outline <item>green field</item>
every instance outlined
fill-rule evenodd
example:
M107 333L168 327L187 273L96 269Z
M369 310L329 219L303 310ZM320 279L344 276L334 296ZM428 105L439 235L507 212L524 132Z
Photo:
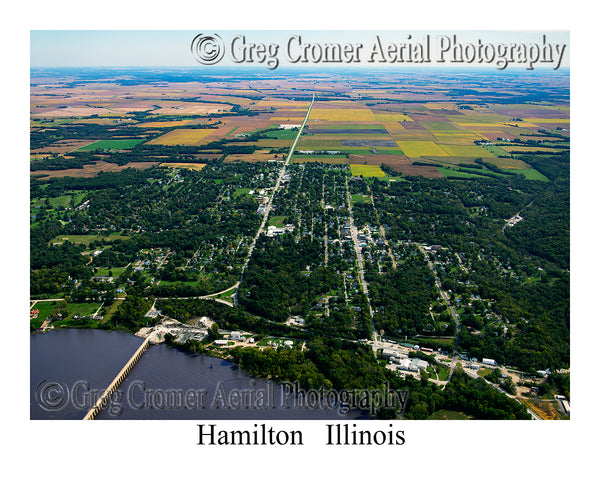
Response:
M112 267L110 268L98 268L95 274L95 275L100 276L109 276L118 277L125 271L127 267ZM109 275L110 272L112 272L112 275Z
M50 302L38 302L34 305L33 309L38 309L39 311L37 319L30 319L30 325L35 328L39 328L47 316L57 307L60 302L58 301L54 301Z
M481 147L477 145L446 145L442 144L441 146L449 155L454 156L477 157L484 157L488 156L488 151Z
M235 191L232 195L233 199L234 198L244 195L246 195L253 189L247 188L239 188L235 190Z
M274 226L278 228L282 228L285 224L287 224L288 217L286 216L273 216L271 217L270 217L268 222L268 226Z
M68 325L74 321L73 318L74 315L87 316L94 314L100 306L101 303L93 302L91 303L66 303L66 309L61 310L66 314L62 320L53 322L53 326L59 326ZM37 302L33 308L39 310L38 318L30 321L32 327L39 328L48 315L50 315L63 301L53 301L51 302Z
M546 177L541 173L533 168L527 169L514 169L506 170L513 173L520 174L524 175L526 179L531 180L549 181L547 177Z
M77 151L89 151L98 149L105 150L123 150L130 149L139 144L147 140L145 139L133 138L131 139L101 140L95 142L89 145L77 149Z
M485 176L473 173L469 173L465 171L460 171L452 168L444 167L436 167L445 177L460 178L485 178ZM487 169L485 173L489 172Z
M370 197L365 195L359 194L352 194L351 196L352 204L361 203L370 203Z
M379 166L373 165L366 165L350 164L351 170L353 176L374 177L385 177L385 174Z
M279 139L295 139L298 134L298 129L284 129L282 130L278 130L266 132L264 135L270 138Z
M503 149L502 148L495 145L485 145L481 147L498 156L502 155L506 156L508 153Z
M125 236L115 233L108 235L60 235L52 239L49 243L61 244L68 240L73 243L80 243L88 246L91 242L99 240L108 242L120 239L122 240L126 240L130 238L129 236Z

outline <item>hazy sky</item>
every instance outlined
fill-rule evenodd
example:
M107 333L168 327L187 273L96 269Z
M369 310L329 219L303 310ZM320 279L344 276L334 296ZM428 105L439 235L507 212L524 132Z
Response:
M547 44L567 44L560 69L569 68L569 33L564 31L426 31L422 30L408 31L314 31L235 31L231 30L211 31L180 31L158 30L154 31L132 30L31 30L30 62L32 67L93 66L200 66L191 53L191 42L197 34L219 34L223 40L225 51L219 66L237 65L232 60L231 48L233 39L239 35L245 35L246 44L274 44L279 46L277 54L278 66L287 66L287 41L294 35L301 35L303 44L316 43L365 44L360 53L361 62L353 65L373 67L373 63L366 62L378 34L385 44L421 43L428 33L431 39L433 53L439 45L440 35L450 36L455 35L461 44L472 43L476 45L479 39L486 44L509 44L513 43L542 44L542 35L546 35ZM468 64L450 63L448 59L445 63L433 62L427 66L444 67L469 66ZM266 59L261 63L255 58L253 64L243 62L246 66L266 67ZM310 61L306 63L298 62L295 66L324 66ZM524 69L523 64L516 64L508 69ZM547 64L538 64L535 69L552 66ZM416 65L407 63L402 64L394 63L394 66ZM390 65L377 63L376 67ZM296 42L295 53L300 51ZM238 59L242 53L238 50Z

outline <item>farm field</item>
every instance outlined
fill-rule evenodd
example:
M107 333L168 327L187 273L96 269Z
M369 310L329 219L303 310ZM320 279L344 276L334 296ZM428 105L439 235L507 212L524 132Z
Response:
M84 165L82 168L75 168L60 170L37 170L32 172L32 176L41 177L53 178L66 176L83 178L96 176L100 172L117 172L127 169L125 168L147 169L155 166L159 164L159 162L140 162L130 163L126 165L120 165L103 161L97 161L93 163Z
M511 172L521 174L525 176L528 180L533 180L548 181L548 178L541 173L536 170L532 168L527 168L529 169L512 169Z
M545 102L494 103L485 94L496 90L473 88L478 94L464 102L450 93L456 86L445 79L435 85L398 84L390 74L367 81L355 77L342 86L335 78L314 82L309 76L283 80L265 76L234 88L224 82L208 83L193 81L128 86L110 82L74 87L63 85L50 90L44 83L32 85L30 126L35 139L31 144L32 160L39 164L34 174L47 179L63 176L90 177L101 171L116 172L127 166L104 161L99 154L80 162L78 156L99 149L106 155L115 150L140 152L147 159L170 164L213 161L257 163L284 160L297 133L297 129L282 126L299 126L303 120L311 88L327 99L316 99L291 163L363 164L377 166L384 164L401 174L436 178L442 174L433 164L450 168L473 164L479 159L503 169L523 170L528 177L538 178L521 153L559 154L564 151L555 145L568 145L570 106ZM158 163L137 161L127 165L139 169L151 168ZM518 90L500 86L497 90L508 96L519 95ZM81 138L75 127L90 129L87 138ZM178 162L171 157L184 154L188 156L185 162ZM524 142L529 140L545 142L538 145ZM457 177L456 170L441 170ZM101 134L94 137L94 128Z
M85 146L78 149L80 151L97 150L95 149L106 150L123 150L130 149L135 146L145 141L145 139L134 138L136 139L122 139L104 140L100 140Z
M168 132L161 136L147 142L150 145L198 145L204 143L208 143L203 139L212 133L214 133L212 129L190 129L180 128Z
M381 169L379 166L371 165L364 165L350 164L351 171L353 176L374 177L384 177L385 173Z
M318 162L330 164L348 164L348 160L345 156L333 155L304 155L295 153L292 157L291 163L303 163Z
M418 157L428 155L435 155L439 156L450 155L439 145L432 141L397 141L398 145L405 155L412 157Z
M160 167L173 168L175 169L180 168L198 171L205 167L207 165L203 163L162 163L158 166Z

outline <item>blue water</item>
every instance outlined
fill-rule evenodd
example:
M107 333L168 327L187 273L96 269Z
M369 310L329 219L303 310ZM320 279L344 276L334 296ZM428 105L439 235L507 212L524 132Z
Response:
M366 418L364 414L356 412L344 415L335 407L327 409L312 403L302 403L300 398L282 386L266 380L250 377L230 362L202 355L194 354L163 344L149 347L117 390L97 419L194 419L203 420L236 419L259 420L325 419L336 420ZM59 329L48 333L31 335L30 348L31 365L30 380L31 390L30 419L81 419L143 341L128 333L97 330Z

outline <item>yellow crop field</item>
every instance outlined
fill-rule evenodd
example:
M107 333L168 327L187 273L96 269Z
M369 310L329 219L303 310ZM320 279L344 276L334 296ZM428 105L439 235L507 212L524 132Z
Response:
M417 157L425 155L442 156L446 156L450 155L446 151L433 141L396 141L396 142L405 155L409 157Z
M405 128L401 123L397 122L391 122L387 121L385 122L381 122L381 124L391 136L392 136L397 133L401 132L405 130Z
M559 119L553 118L555 119L549 118L523 118L524 122L528 122L536 124L543 123L570 123L570 119L561 118Z
M359 122L376 122L375 114L369 109L344 108L334 109L312 108L309 119L312 120L338 121Z
M454 131L435 131L433 134L440 144L449 145L466 145L464 146L473 145L474 140L481 140L485 138L483 136L473 132L469 132L465 131L456 130Z
M182 168L192 170L200 170L206 166L206 164L202 163L162 163L158 166L160 167L173 168Z
M449 155L454 156L479 157L486 157L491 155L490 152L479 146L475 145L440 145Z
M381 122L395 122L408 121L412 121L414 120L407 115L399 113L387 113L383 114L375 114L376 119Z
M381 170L380 166L374 165L366 165L350 164L351 170L353 176L374 177L384 177L385 173Z
M181 128L169 132L148 142L148 144L169 145L199 145L205 143L204 138L216 131L212 129L187 129Z
M499 147L510 153L517 151L518 152L534 152L536 151L551 152L553 153L562 151L559 149L545 147L531 146L524 146L516 145L514 146L502 145Z

